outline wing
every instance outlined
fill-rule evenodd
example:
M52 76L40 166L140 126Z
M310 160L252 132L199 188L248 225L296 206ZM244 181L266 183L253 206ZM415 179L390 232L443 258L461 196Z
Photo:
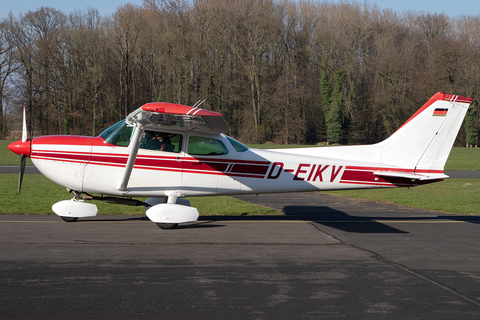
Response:
M127 117L127 122L132 125L136 123L140 124L145 127L153 125L165 128L183 131L192 131L210 133L224 133L229 131L229 127L220 113L206 110L200 108L170 103L155 102L146 104L133 112Z

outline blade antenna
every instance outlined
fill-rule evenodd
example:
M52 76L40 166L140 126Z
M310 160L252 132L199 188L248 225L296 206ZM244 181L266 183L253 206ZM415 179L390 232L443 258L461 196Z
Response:
M197 108L201 105L207 100L205 98L203 101L199 100L191 107L193 108Z

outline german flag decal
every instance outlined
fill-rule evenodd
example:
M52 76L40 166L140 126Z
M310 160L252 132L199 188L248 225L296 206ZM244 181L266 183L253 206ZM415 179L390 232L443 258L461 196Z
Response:
M433 116L438 116L445 117L447 114L448 108L436 108L433 113Z

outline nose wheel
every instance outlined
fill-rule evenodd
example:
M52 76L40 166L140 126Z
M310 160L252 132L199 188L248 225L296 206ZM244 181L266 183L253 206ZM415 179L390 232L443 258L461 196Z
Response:
M67 217L61 216L62 220L64 220L66 222L74 222L78 220L78 218L76 217Z
M162 229L173 229L177 227L178 225L178 223L156 223L157 226Z

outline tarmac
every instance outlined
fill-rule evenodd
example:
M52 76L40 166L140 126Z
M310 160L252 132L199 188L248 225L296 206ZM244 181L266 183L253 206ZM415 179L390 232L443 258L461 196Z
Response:
M245 195L237 198L280 210L284 215L253 217L248 216L232 217L201 216L199 222L181 225L174 230L161 230L144 216L103 216L67 223L55 216L18 216L0 215L0 319L130 319L134 318L179 319L480 319L480 217L448 214L360 200L354 200L318 193L291 193L266 195Z

